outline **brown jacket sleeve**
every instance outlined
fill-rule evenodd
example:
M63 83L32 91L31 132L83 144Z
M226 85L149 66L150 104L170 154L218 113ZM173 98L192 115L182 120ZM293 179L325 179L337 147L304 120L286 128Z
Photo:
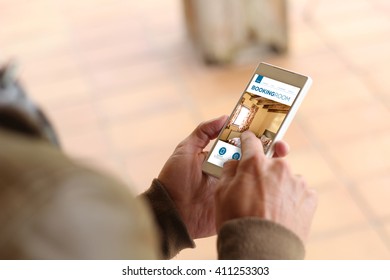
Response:
M150 206L156 222L160 230L161 248L163 258L168 259L172 258L185 248L194 248L195 244L189 235L187 229L175 207L174 203L160 182L156 179L154 179L150 188L144 193L140 197L146 200Z
M224 224L218 235L217 247L219 259L303 259L305 253L303 244L295 234L282 226L269 221L256 218L243 218L230 221ZM178 212L176 211L174 203L171 199L161 183L156 178L149 189L140 196L148 201L160 230L162 254L165 259L174 257L181 250L187 248L194 248L195 246L188 233L185 225L182 221Z
M303 259L305 254L303 242L293 233L284 227L268 220L264 220L257 218L246 218L231 220L223 225L219 233L217 244L219 259L243 259L282 260Z

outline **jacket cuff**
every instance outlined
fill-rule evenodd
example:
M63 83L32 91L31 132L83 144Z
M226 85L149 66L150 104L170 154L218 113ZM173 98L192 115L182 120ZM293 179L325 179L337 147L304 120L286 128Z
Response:
M273 222L253 217L248 218L236 219L227 222L222 226L218 235L217 246L219 259L239 259L284 260L303 259L305 254L304 246L301 240L293 232L282 226Z
M169 259L175 256L182 250L186 248L194 248L195 244L191 238L184 223L181 218L176 208L174 203L165 189L161 182L156 179L154 179L151 186L147 191L140 195L140 197L146 199L154 215L155 220L159 227L161 239L161 248L164 259Z

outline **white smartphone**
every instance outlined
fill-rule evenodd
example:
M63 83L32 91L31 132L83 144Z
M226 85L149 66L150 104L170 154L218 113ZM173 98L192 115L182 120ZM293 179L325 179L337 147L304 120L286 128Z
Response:
M271 157L274 151L273 144L282 138L296 113L298 108L311 85L312 81L310 77L296 73L265 63L260 63L233 111L225 124L202 166L203 171L215 177L220 177L223 165L227 161L233 159L238 161L241 157L241 147L240 136L245 130L250 130L261 140L266 156Z

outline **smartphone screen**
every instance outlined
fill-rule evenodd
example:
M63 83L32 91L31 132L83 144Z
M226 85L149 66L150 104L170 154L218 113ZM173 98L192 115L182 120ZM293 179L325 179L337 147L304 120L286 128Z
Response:
M255 73L234 110L220 134L206 161L221 168L227 160L233 159L238 160L241 158L241 147L240 136L244 131L249 130L253 132L261 141L263 145L264 151L267 154L275 138L278 134L298 95L302 88L289 84Z

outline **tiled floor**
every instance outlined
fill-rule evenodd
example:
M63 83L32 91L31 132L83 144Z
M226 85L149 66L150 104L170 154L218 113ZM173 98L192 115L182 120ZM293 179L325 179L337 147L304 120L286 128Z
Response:
M20 64L21 75L27 88L53 119L66 150L73 156L119 176L134 186L133 190L138 193L147 188L177 143L187 135L199 122L230 112L257 63L261 60L311 75L314 81L314 85L285 138L292 145L288 159L296 172L304 175L311 186L319 191L320 202L307 248L307 259L390 259L390 130L390 81L388 77L390 61L390 6L388 0L301 0L289 1L291 52L283 58L269 55L228 67L208 67L202 64L188 42L183 25L180 0L150 0L136 1L114 0L35 0L0 0L0 59L16 58ZM215 237L197 241L197 249L184 251L177 257L196 259L215 258Z

